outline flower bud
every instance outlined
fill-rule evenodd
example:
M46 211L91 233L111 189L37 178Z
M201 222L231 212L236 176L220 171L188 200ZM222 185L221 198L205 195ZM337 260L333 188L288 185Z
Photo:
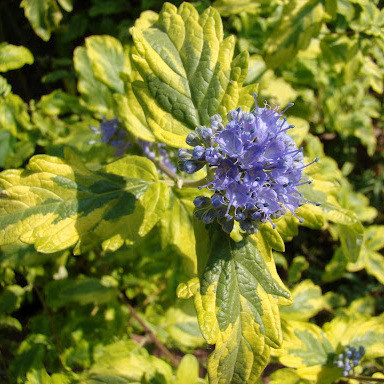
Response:
M191 146L196 147L194 146L200 145L201 141L200 138L196 132L192 132L188 134L186 139L186 143Z
M205 156L205 148L202 146L196 146L193 151L192 155L195 160L204 160Z
M211 203L213 207L218 208L222 206L224 202L224 199L222 195L220 194L214 194L211 198Z
M192 155L191 151L183 148L178 150L178 157L179 161L184 161L192 159Z
M186 173L191 174L195 173L196 172L201 169L204 165L204 163L200 163L192 160L188 160L183 163L183 169Z
M193 202L196 208L198 208L198 209L209 205L210 203L210 199L208 197L204 196L197 196L194 200Z

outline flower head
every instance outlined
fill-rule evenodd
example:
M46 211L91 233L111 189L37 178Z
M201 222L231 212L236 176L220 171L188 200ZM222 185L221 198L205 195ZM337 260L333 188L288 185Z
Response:
M91 126L93 132L101 136L101 142L109 144L115 148L115 156L120 157L125 153L126 149L130 147L131 143L128 141L127 132L119 127L119 123L117 118L112 119L108 120L104 118L99 127L95 127Z
M339 368L343 368L343 377L348 377L351 371L353 371L356 366L358 366L361 359L365 353L365 349L362 345L357 348L347 345L342 353L339 354L333 363Z
M310 183L303 174L305 166L303 159L302 147L298 149L294 141L286 132L294 127L288 124L283 114L292 104L288 105L282 112L265 104L264 107L259 107L256 99L256 109L252 112L244 112L239 108L228 113L229 122L224 127L221 115L214 115L211 119L210 127L199 127L187 136L186 142L194 147L193 151L183 149L179 151L179 167L188 173L194 173L205 165L214 170L214 178L205 186L214 192L210 201L195 200L195 215L207 223L217 220L227 232L231 232L235 219L239 222L242 229L250 234L256 232L259 224L278 218L289 212L296 216L295 211L299 206L307 202L297 188L301 185Z
M91 141L90 143L101 142L108 144L115 147L115 156L119 157L124 155L127 149L131 147L134 143L129 140L128 132L122 128L117 118L115 118L108 120L104 118L99 127L90 127L95 134L100 135L100 139ZM175 172L177 170L173 160L175 156L172 152L172 150L163 143L155 143L138 139L137 143L143 154L145 156L151 160L159 160L168 168Z

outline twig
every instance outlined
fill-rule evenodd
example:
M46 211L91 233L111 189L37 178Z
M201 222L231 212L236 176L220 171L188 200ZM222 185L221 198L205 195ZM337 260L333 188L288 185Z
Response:
M371 382L384 383L384 378L373 378L365 376L355 375L349 377L352 379L353 379L366 382Z
M178 361L176 357L163 345L154 333L145 323L137 313L130 303L128 301L126 297L121 293L120 292L119 297L123 303L130 311L132 315L144 329L150 336L153 342L170 361L173 366L176 367L178 366Z
M352 379L357 380L361 382L365 382L384 383L384 378L374 378L366 376L355 375L351 375L351 376L341 378L341 379L350 381L348 380Z
M176 185L180 190L183 186L188 187L197 187L206 185L210 180L211 182L212 174L209 170L207 176L201 179L197 180L188 180L183 178L165 165L164 163L159 160L155 159L151 159L154 163L158 169L159 169L165 174L175 181Z

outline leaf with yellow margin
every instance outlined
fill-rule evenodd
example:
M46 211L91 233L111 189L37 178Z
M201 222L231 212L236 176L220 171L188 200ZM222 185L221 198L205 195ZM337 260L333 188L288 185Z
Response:
M269 361L270 348L279 348L282 341L278 303L280 298L287 302L290 295L282 283L272 265L273 261L270 247L261 237L247 238L239 242L235 242L219 228L214 228L210 234L212 247L206 267L200 279L194 278L187 283L179 286L177 295L184 298L194 296L195 305L198 315L198 319L201 331L208 343L215 344L215 349L208 359L208 371L211 384L221 384L228 383L239 384L255 382Z
M159 183L157 169L150 160L137 156L128 156L108 165L98 172L91 171L84 166L79 158L67 150L65 159L43 155L34 156L29 163L26 170L7 170L1 173L0 178L1 195L0 202L0 244L10 244L19 240L34 245L37 250L44 253L52 253L72 246L77 243L100 242L118 233L121 227L137 226L140 232L142 223L145 227L142 231L148 231L154 225L152 219L132 221L137 205L137 200L142 197L153 184Z
M144 111L149 126L158 140L175 147L186 147L185 138L192 128L209 123L211 116L218 113L224 116L230 110L238 107L242 84L246 76L248 64L248 53L244 52L234 58L235 40L232 35L224 39L223 26L219 13L214 8L208 8L200 15L190 3L184 3L178 8L169 3L165 3L156 22L133 27L131 31L137 52L132 57L143 79L133 83L133 90Z

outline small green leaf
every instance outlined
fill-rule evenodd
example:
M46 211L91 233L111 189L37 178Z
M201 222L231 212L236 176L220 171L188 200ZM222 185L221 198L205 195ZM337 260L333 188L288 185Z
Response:
M375 358L383 355L384 351L384 323L382 317L365 317L356 312L349 316L337 317L330 322L324 325L324 330L329 340L335 349L340 345L344 346L348 345L352 345L356 347L363 345L366 351L365 358Z
M270 377L271 381L270 380L269 384L282 384L280 383L289 384L312 384L312 382L301 378L296 372L294 369L286 368L282 369L280 369L274 372Z
M301 278L302 272L304 272L309 266L309 264L305 257L301 256L296 256L292 261L289 268L288 273L288 281L291 282L296 282Z
M281 308L281 313L282 317L286 319L303 320L307 320L312 317L316 315L324 306L324 302L322 296L321 288L309 280L305 280L296 285L292 292L293 305L287 306Z
M220 13L222 16L227 17L233 15L237 15L241 12L245 12L253 14L257 12L260 6L256 1L256 3L252 0L216 0L213 5Z
M32 53L26 48L22 46L17 46L5 43L0 43L0 72L7 72L7 71L20 68L26 64L33 64L34 60Z
M367 250L372 251L378 251L383 248L384 248L384 226L378 226L374 225L372 226L367 227L369 228L365 228L364 239L364 246Z
M1 292L0 297L0 314L9 314L19 308L21 303L21 299L24 294L23 288L17 285L9 285Z
M215 344L215 350L208 359L208 371L211 383L254 383L268 362L270 347L278 348L281 343L281 334L279 314L277 305L280 297L285 301L289 298L289 294L280 281L276 280L276 271L273 271L271 250L263 240L261 236L253 239L249 238L237 243L218 228L211 233L212 248L208 262L199 283L198 279L192 279L189 283L179 286L178 295L185 298L194 295L195 304L198 314L198 318L201 330L208 343Z
M85 382L90 384L109 383L117 384L130 383L139 383L142 378L150 379L154 377L158 374L162 375L166 379L170 380L172 376L172 368L168 364L156 357L149 354L147 350L136 343L132 340L121 340L108 345L99 345L94 351L94 364L87 375Z
M355 224L351 225L338 225L339 232L342 249L345 256L352 262L356 261L358 259L360 252L362 248L364 236L364 228L360 222L356 222Z
M366 254L366 256L365 267L367 272L372 275L375 276L380 283L384 284L384 256L377 252L370 252Z
M72 303L76 303L82 305L107 303L117 297L117 289L103 285L99 279L91 278L78 278L76 279L67 279L50 282L45 288L45 292L47 300L47 304L53 309L57 309Z
M123 81L120 77L120 72L124 72L127 64L125 62L126 60L124 50L120 42L114 37L106 35L100 36L93 36L86 38L85 42L87 55L91 64L94 75L96 79L102 82L110 88L113 92L124 93L124 85Z
M271 248L275 249L276 251L283 252L285 251L285 245L283 240L278 231L278 230L274 229L270 223L267 223L260 226L260 230L261 234L264 238Z
M176 372L176 379L175 384L197 384L199 381L199 364L195 356L187 354L181 360Z
M78 90L87 105L91 110L99 112L108 116L109 111L113 108L113 102L112 93L108 87L103 83L101 81L97 80L93 71L91 63L86 50L84 47L77 47L74 52L74 66L79 77L78 84Z
M232 36L224 39L222 22L217 11L212 8L207 8L201 16L191 4L183 3L178 9L173 5L165 3L156 23L146 28L136 26L131 30L137 53L133 55L133 59L144 81L133 82L133 89L145 113L148 125L159 140L175 147L185 147L185 136L198 125L209 123L210 116L219 112L223 117L231 109L237 108L242 84L246 75L248 63L248 54L244 52L232 60L235 46L235 42Z
M78 98L62 91L63 90L56 90L51 93L43 96L38 103L37 106L39 108L45 113L49 115L57 115L71 113L75 113L80 115L86 112L86 109L80 105Z
M23 0L20 5L24 10L25 16L29 21L36 34L45 41L49 40L51 36L51 32L55 30L58 26L62 18L62 14L55 0Z
M297 2L295 7L291 7L290 14L285 15L283 22L277 23L277 27L267 42L268 50L265 60L268 66L274 68L286 63L295 57L299 50L303 50L307 48L312 38L317 36L321 29L324 19L324 11L323 6L319 0L312 0L304 2Z
M194 207L193 201L194 197L202 194L197 188L187 188L179 189L175 187L168 189L168 205L161 218L162 234L162 240L163 244L172 244L183 257L184 265L185 270L192 275L196 275L198 266L196 250L197 244L196 245L195 226L201 226L201 223L197 223L193 215ZM199 258L204 256L200 253Z
M334 349L327 336L317 325L300 321L291 320L287 323L285 323L283 348L277 351L281 363L289 367L296 368L323 365L327 363L329 354L334 352Z

